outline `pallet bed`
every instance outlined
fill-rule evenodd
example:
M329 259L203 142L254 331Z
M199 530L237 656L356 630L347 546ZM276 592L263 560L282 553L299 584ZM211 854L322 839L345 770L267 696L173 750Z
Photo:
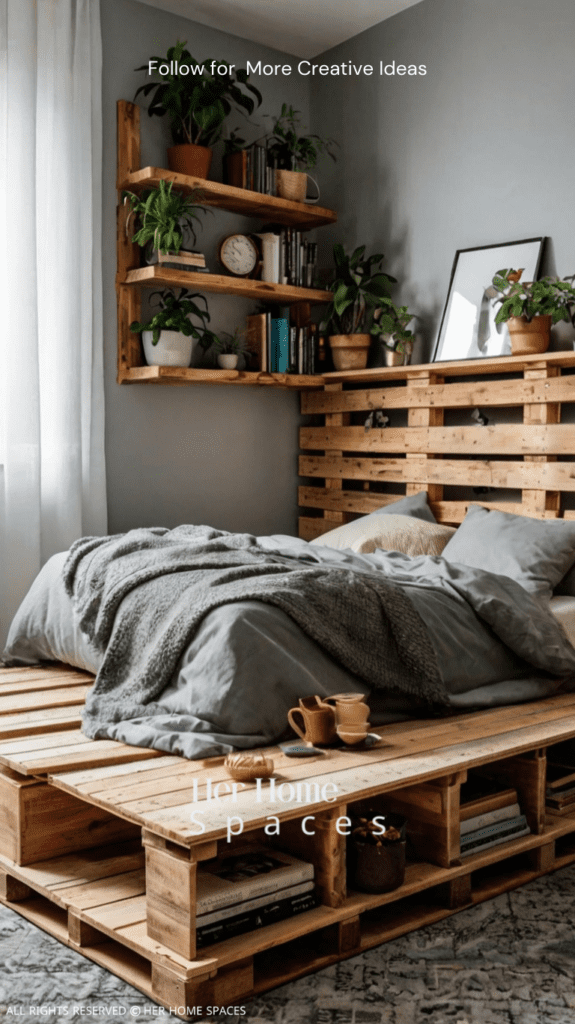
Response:
M206 782L228 778L220 757L196 762L110 741L90 741L79 730L80 703L92 677L63 666L0 671L0 900L26 918L184 1017L186 1007L234 1003L434 921L575 861L575 814L548 815L544 805L546 747L575 735L575 693L515 707L380 728L383 746L362 752L335 748L316 758L294 761L271 747L278 782L336 783L336 803L314 802L277 808L257 801L253 785L238 794L237 805L206 804ZM226 820L229 813L243 817L245 836L261 839L267 814L281 818L277 847L313 860L321 905L299 916L195 952L194 888L196 865L226 847ZM345 875L345 839L335 830L335 821L357 800L383 796L389 809L405 810L423 838L426 857L409 862L404 885L394 892L375 896L347 890ZM518 791L533 834L459 860L459 789L474 766L494 763ZM191 810L205 807L206 832L198 837L190 822ZM317 835L307 841L299 828L302 815L315 815Z
M63 665L0 670L0 900L36 924L185 1018L187 1007L233 1004L434 921L575 861L575 813L550 813L545 806L547 748L575 736L575 693L517 706L379 728L382 744L369 750L332 749L315 758L294 761L272 747L277 784L337 785L337 800L329 804L310 793L306 805L258 803L253 787L245 788L234 805L207 802L207 783L227 780L222 757L198 762L110 741L90 741L80 731L82 704L93 677ZM490 507L542 518L575 517L575 511L562 506L563 494L575 505L575 426L561 417L564 405L575 404L575 352L530 358L505 358L332 375L324 389L302 395L302 412L310 418L301 431L300 535L308 540L401 496L385 489L398 483L409 495L425 489L438 521L455 525L463 519L469 502L445 493L449 485L519 489L521 498L483 503ZM196 952L195 942L195 886L197 865L226 849L227 817L242 816L244 835L312 861L320 904L312 911ZM419 838L402 887L388 894L368 895L347 889L345 838L337 832L336 820L365 799L405 814ZM494 765L499 779L516 789L532 833L461 859L459 842L461 786L483 765ZM476 407L515 409L515 421L481 427L448 425L451 413ZM392 415L392 428L364 430L366 413L381 408ZM262 833L267 815L280 818L280 835L273 840ZM314 814L317 835L306 839L299 819ZM199 836L190 819L193 811L202 813L206 831Z

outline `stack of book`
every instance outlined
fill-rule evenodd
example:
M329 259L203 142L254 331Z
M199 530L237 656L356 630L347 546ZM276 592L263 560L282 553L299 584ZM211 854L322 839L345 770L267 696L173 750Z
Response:
M291 373L312 375L318 373L318 324L312 324L299 327L290 323L289 310L281 308L277 314L270 312L247 316L246 345L252 360L249 368L266 372Z
M556 814L566 814L575 810L575 766L551 763L547 764L546 806Z
M464 857L481 852L492 847L529 834L531 830L524 815L521 811L516 789L497 790L485 779L478 780L473 779L475 790L474 794L466 793L472 797L460 806L460 855ZM463 794L466 787L462 787Z
M197 878L196 945L200 948L294 916L318 906L314 886L314 866L285 853L256 846L249 846L234 851L230 856L198 865Z
M209 273L209 270L206 265L205 254L180 249L179 253L158 253L158 263L164 267L194 272Z
M249 147L226 157L227 176L227 184L235 187L242 188L268 195L276 195L276 167L274 159L268 152L266 146L259 143L255 143Z
M279 280L280 284L309 288L313 286L317 263L318 244L306 240L301 231L291 228L285 228L280 231L279 242Z

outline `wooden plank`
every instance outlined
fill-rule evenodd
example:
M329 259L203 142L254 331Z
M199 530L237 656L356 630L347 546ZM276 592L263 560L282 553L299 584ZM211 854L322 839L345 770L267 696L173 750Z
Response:
M36 891L46 896L60 905L65 906L59 895L60 889L67 889L72 886L114 876L141 869L144 864L144 854L139 839L114 843L110 846L99 847L80 852L73 852L25 866L14 865L6 858L0 855L0 863L6 871L10 871Z
M302 395L301 411L303 415L343 412L361 412L373 409L387 409L444 408L505 407L539 404L575 402L575 376L542 377L549 371L526 371L526 379L490 380L468 382L428 384L422 392L403 385L359 390L319 391ZM527 377L527 373L538 373L539 377Z
M130 746L110 740L95 740L79 747L62 748L60 753L47 751L42 757L39 750L28 755L2 755L1 750L2 744L0 744L0 763L26 775L43 775L54 772L63 771L73 767L77 769L156 758L161 756L161 751Z
M393 503L379 499L391 496L374 495L367 492L355 491L327 492L324 488L299 488L298 495L301 507L325 509L336 509L351 515L366 514ZM513 502L488 502L471 499L467 501L454 501L432 502L431 507L438 522L444 524L455 524L463 521L470 505L479 505L488 509L495 509L517 515L527 515L533 518L554 518L558 513L551 511L531 511L521 503ZM326 520L303 517L300 521L300 537L307 539L305 530L309 532L312 538L327 530L315 530L316 524L327 524ZM392 500L397 501L400 496L393 495ZM326 529L333 529L333 523Z
M81 724L81 712L82 704L62 708L44 709L38 711L9 714L0 717L0 740L25 736L48 733L52 731L60 731L78 729Z
M111 904L126 899L144 895L146 890L144 867L133 871L63 887L58 888L58 899L61 904L79 911Z
M290 201L276 196L270 196L209 180L188 176L172 171L149 166L127 174L118 179L118 189L136 190L157 186L161 180L173 181L178 190L187 193L200 189L202 205L213 206L276 224L293 225L305 230L337 222L337 216L335 212L323 207Z
M76 705L83 703L90 687L83 685L52 689L45 692L17 693L6 696L0 696L0 715L11 713L17 713L46 708L52 708Z
M575 491L575 462L540 462L502 461L483 459L454 459L426 460L415 456L408 461L405 457L395 458L382 456L373 458L334 458L315 455L299 456L299 475L303 477L337 477L343 480L356 480L386 483L404 483L413 482L450 484L473 487L487 486L499 489L517 489L541 487L547 490ZM391 497L386 494L380 494L382 505Z
M391 453L397 455L403 452L438 454L507 454L511 451L518 456L530 454L565 454L575 451L575 425L567 424L540 426L512 424L496 424L483 427L417 427L372 429L366 433L363 427L301 427L300 432L300 448L322 450L337 448L344 451Z
M441 372L445 377L478 376L512 372L522 372L526 369L554 365L572 369L575 364L575 352L571 349L569 350L522 356L505 356L423 364L414 364L389 368L379 367L362 370L336 371L325 374L326 382L333 383L367 383L377 381L398 381L404 379L413 379L431 372Z
M560 507L560 491L547 491L540 483L538 488L523 489L522 494L522 503L529 515L547 510L551 510L558 514ZM544 404L525 404L523 411L523 420L525 424L535 425L539 424L546 425L559 423L561 406L558 401ZM560 368L555 366L548 366L543 369L534 369L526 370L524 374L526 381L535 381L548 387L559 380ZM524 457L526 462L545 463L549 461L554 461L554 456L542 455L528 455Z
M125 365L123 372L122 384L139 383L154 385L212 385L253 386L272 387L282 389L318 389L323 383L323 377L284 373L269 373L260 371L232 370L157 366Z
M173 269L157 264L151 266L129 269L121 284L151 287L163 286L172 287L185 287L196 289L202 292L227 294L276 303L287 304L298 302L323 303L328 302L332 296L331 292L323 290L299 287L291 285L274 284L254 279L233 277L229 275L199 273Z
M23 677L12 679L6 677L4 670L0 670L0 696L7 696L13 694L23 694L29 692L40 691L44 692L51 689L61 689L67 686L77 686L81 684L92 685L94 677L84 672L52 673L47 670L40 670L34 673L29 677ZM8 670L7 676L13 675Z
M146 846L146 875L147 931L151 938L184 956L187 960L192 960L196 952L196 916L195 911L196 889L196 861L186 859L171 852Z
M344 512L339 505L335 509L328 504L324 509L323 518L333 526L344 523L348 520ZM328 413L325 417L325 421L326 429L330 429L334 426L340 427L349 425L350 419L349 414L333 413ZM326 492L335 491L337 499L337 493L341 493L342 484L340 479L336 477L332 479L328 478L325 479L325 488ZM328 392L335 391L340 392L343 386L336 384L325 386ZM327 456L338 457L342 455L341 451L333 450L324 452Z

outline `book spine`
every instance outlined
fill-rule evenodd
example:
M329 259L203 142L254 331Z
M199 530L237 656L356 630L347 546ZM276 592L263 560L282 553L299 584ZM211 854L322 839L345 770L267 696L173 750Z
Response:
M281 317L276 319L272 320L276 355L277 355L276 366L277 372L282 373L287 373L289 362L289 323L286 318Z
M265 313L266 319L266 371L271 373L273 370L272 345L271 318L271 312Z
M271 894L267 894L245 901L240 904L234 904L196 918L196 927L199 928L220 922L234 916L264 907L275 901L303 895L314 891L314 883L312 879L297 885L288 887Z
M199 949L224 940L277 922L315 908L318 902L315 893L312 892L301 896L296 896L278 900L261 909L248 912L204 928L197 929L196 936L196 944Z
M466 847L465 850L461 850L460 855L463 858L481 850L482 851L509 841L513 839L517 839L530 834L531 831L528 825L514 832L504 835L499 835L491 838L485 837L477 842Z
M484 813L469 819L461 823L460 832L461 838L470 833L500 822L515 819L521 816L520 804L516 803L508 806Z

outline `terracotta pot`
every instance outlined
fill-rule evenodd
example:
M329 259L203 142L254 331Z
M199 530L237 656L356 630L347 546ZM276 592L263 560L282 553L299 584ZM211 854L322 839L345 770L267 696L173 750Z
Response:
M198 177L204 179L208 178L212 160L213 152L210 148L189 144L170 147L167 151L168 159L168 169L189 176Z
M276 189L278 197L297 202L304 202L306 196L307 186L307 175L305 172L284 170L276 170Z
M366 367L372 337L368 334L351 334L349 335L336 335L329 338L335 370L362 369Z
M552 323L552 316L546 315L544 316L535 316L529 323L524 317L510 318L507 322L510 335L512 355L522 355L542 353L548 350L550 342L550 331Z

